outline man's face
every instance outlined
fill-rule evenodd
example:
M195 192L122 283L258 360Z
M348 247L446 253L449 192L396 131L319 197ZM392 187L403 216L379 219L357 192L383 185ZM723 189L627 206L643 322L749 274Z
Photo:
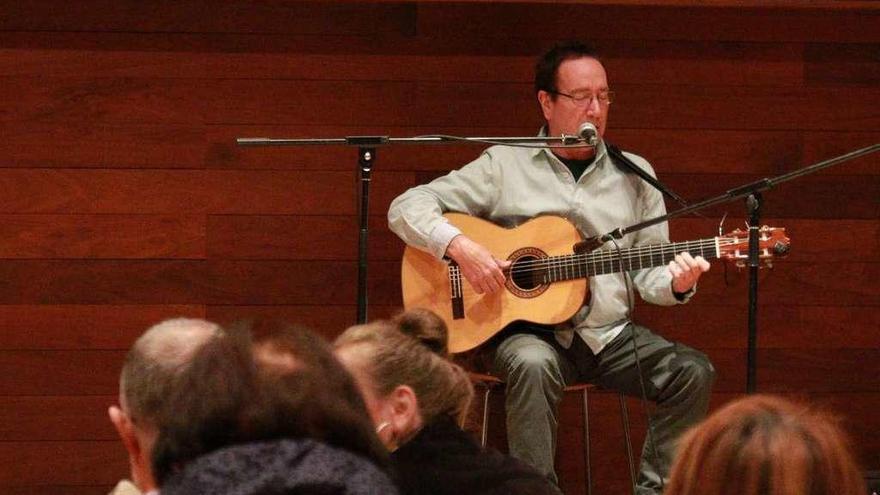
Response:
M609 104L607 99L603 101L598 96L608 94L609 89L605 69L597 59L587 57L563 61L557 70L556 85L559 94L554 95L544 91L538 91L538 98L545 118L548 123L549 136L558 136L562 134L576 135L580 125L586 121L595 125L600 136L604 135L608 114ZM569 153L557 153L565 157L573 153L572 158L580 158L592 155L592 151L587 148L571 148ZM562 94L571 95L575 97L563 96Z

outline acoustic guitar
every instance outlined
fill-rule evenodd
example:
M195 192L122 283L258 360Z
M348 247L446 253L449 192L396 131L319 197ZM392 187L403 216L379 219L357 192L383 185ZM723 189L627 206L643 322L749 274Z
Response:
M434 311L449 325L449 350L454 353L470 350L482 344L511 322L523 320L541 324L556 324L571 318L585 302L589 292L588 277L654 267L666 264L682 251L709 259L746 260L748 253L748 232L737 230L723 236L685 242L638 246L616 250L596 250L578 254L573 247L583 240L577 229L566 219L555 216L540 216L512 229L503 228L485 220L459 213L446 213L444 217L466 235L487 248L497 258L510 260L504 288L492 294L477 294L462 275L459 267L454 261L439 261L428 253L408 246L405 250L402 263L402 289L405 308L421 307ZM764 226L760 230L759 255L763 260L786 254L790 245L784 229Z

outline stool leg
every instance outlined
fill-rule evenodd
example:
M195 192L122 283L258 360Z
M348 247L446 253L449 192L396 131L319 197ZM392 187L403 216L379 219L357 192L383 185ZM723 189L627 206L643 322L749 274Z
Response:
M481 430L481 446L485 447L487 443L488 426L489 414L489 398L491 391L491 386L486 386L483 398L483 410Z
M623 425L625 448L627 456L630 477L632 494L636 495L636 478L632 448L631 443L627 406L625 397L622 393L618 393L619 398L621 414Z
M591 467L590 444L589 419L589 411L588 390L584 389L582 392L583 402L583 433L584 451L585 473L585 493L588 495L592 495L592 482Z

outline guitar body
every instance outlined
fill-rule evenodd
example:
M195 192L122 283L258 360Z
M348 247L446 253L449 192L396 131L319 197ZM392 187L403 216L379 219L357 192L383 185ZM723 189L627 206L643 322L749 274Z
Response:
M449 325L449 350L454 353L462 352L479 346L511 322L522 320L543 324L553 324L562 322L573 316L583 304L588 293L588 279L565 280L549 284L509 278L505 288L492 294L477 294L463 277L450 276L450 266L457 270L453 264L438 260L428 253L411 247L406 247L402 263L402 289L405 308L423 307L436 313ZM526 266L534 259L571 254L574 245L581 240L580 234L572 224L563 218L552 216L537 217L513 229L506 229L481 219L460 213L448 213L443 216L470 238L484 246L498 258L511 260L515 264ZM453 295L456 286L461 288L459 313L454 310Z

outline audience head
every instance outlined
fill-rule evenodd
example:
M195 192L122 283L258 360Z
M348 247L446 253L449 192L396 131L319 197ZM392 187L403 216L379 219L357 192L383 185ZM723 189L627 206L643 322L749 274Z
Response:
M335 342L337 356L352 373L361 389L380 438L391 451L411 438L425 425L443 417L448 417L460 422L466 414L473 395L473 388L467 375L462 368L446 359L446 328L442 321L430 312L420 310L401 314L390 321L381 321L350 327Z
M189 362L196 351L206 342L218 334L219 327L215 324L201 319L178 318L164 321L148 329L134 344L126 356L120 376L119 406L111 406L107 412L129 455L132 479L141 490L148 491L157 487L150 464L151 455L157 433L156 418L176 376Z
M845 436L830 416L778 397L758 395L731 402L687 433L682 439L665 493L673 495L860 495L865 494L865 485Z
M386 454L375 434L363 401L352 378L334 357L327 343L306 330L275 322L260 322L235 325L227 329L222 337L203 344L193 356L188 367L180 373L162 406L158 419L159 433L153 455L155 475L160 484L170 475L198 457L229 446L285 439L311 439L361 455L380 465L386 462Z

